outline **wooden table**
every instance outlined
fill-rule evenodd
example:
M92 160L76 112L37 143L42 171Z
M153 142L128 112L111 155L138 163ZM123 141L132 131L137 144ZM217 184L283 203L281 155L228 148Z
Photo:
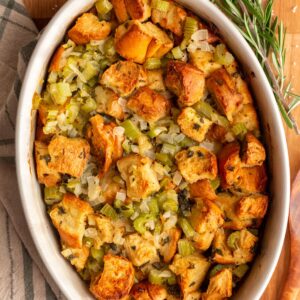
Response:
M275 0L275 5L274 14L278 15L280 19L282 19L287 27L287 35L286 46L287 50L286 67L286 76L293 81L294 88L294 92L300 93L300 0ZM289 234L287 234L284 247L278 264L275 272L261 300L279 300L282 286L287 274L290 249L289 238ZM66 0L49 0L45 1L33 0L24 0L32 16L36 21L39 26L43 26L53 15L57 10ZM293 131L286 129L286 136L289 150L291 174L291 181L293 181L300 167L300 136L296 136ZM300 107L295 110L295 116L300 125Z

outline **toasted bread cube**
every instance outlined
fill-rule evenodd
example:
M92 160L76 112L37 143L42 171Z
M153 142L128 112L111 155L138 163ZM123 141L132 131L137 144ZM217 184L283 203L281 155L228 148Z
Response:
M131 290L130 295L135 300L162 300L167 299L167 292L165 288L163 286L155 284L152 284L148 282L139 282L133 286Z
M146 58L153 57L160 58L173 48L173 43L166 33L150 22L145 23L141 23L138 21L129 21L128 23L120 25L116 30L115 37L115 43L117 52L123 57L127 59L141 64L145 62Z
M226 189L233 185L236 180L237 176L237 172L240 167L241 167L241 163L239 155L240 151L240 147L239 143L235 142L233 142L225 145L221 150L218 156L218 164L221 180L221 188Z
M59 204L54 206L51 210L49 214L54 226L55 226L59 233L61 239L63 243L67 246L71 248L82 248L82 239L84 234L87 216L93 213L92 207L86 202L78 198L72 194L65 194L63 200Z
M257 166L249 168L245 167L238 170L237 175L236 181L234 183L233 187L237 190L244 193L260 193L265 191L266 189L267 179L266 168L264 164L261 166Z
M57 72L63 68L66 63L66 61L68 60L64 59L65 48L62 46L60 46L56 51L53 57L49 68L49 72L53 72L51 71Z
M205 77L209 76L210 74L219 69L223 66L222 65L214 61L214 56L213 52L204 51L198 50L189 53L190 63L196 67L204 73Z
M259 125L257 113L253 105L254 104L245 104L247 105L243 105L239 111L234 115L232 122L232 124L236 124L240 123L244 124L248 131L260 130L259 129Z
M130 98L127 103L127 107L139 116L148 122L154 122L168 115L170 111L171 106L171 102L166 98L160 94L154 91L147 87L142 87L134 94Z
M184 23L187 15L186 11L182 8L176 5L174 2L168 1L169 5L169 7L167 11L163 11L154 8L152 9L151 18L152 21L157 24L158 23L161 27L171 31L172 32L176 35L180 37L184 34L183 33Z
M144 238L135 232L134 234L127 235L125 238L125 243L124 245L127 257L129 258L133 265L139 267L145 264L146 263L151 263L159 261L159 257L155 246L153 242Z
M236 214L239 218L243 220L254 219L263 219L267 211L268 203L268 196L263 195L259 194L255 194L257 195L253 195L242 197L239 201L236 206Z
M111 0L111 2L113 6L114 11L117 18L120 23L123 23L129 19L129 16L126 7L125 0Z
M198 146L194 146L187 149L188 150L183 150L179 152L175 156L178 168L185 180L189 183L194 183L200 180L204 179L208 179L212 180L216 178L218 170L217 165L217 160L215 154L202 147Z
M212 124L212 125L209 129L207 133L206 138L210 141L214 141L218 142L223 143L226 141L226 134L228 133L228 129L220 125L216 124Z
M101 86L97 86L95 89L95 93L97 104L97 112L107 114L119 120L123 120L124 118L124 113L123 108L119 103L118 99L119 99L118 95L116 93L109 89L107 89Z
M48 151L48 146L42 142L38 141L35 141L35 156L37 175L39 183L43 184L47 187L52 187L56 185L61 180L61 176L57 170L50 168L48 164L50 163L51 158Z
M260 141L252 134L251 133L247 133L245 137L244 143L242 160L246 165L251 167L259 165L259 166L262 165L266 158L266 153L264 147Z
M89 159L90 149L89 143L84 139L80 138L69 138L62 136L57 136L51 140L48 149L51 160L49 163L49 167L61 173L65 173L77 178L81 176L88 160Z
M190 293L184 295L183 300L198 300L202 299L201 292L197 291Z
M159 191L160 187L155 171L152 169L152 165L153 161L147 157L143 157L137 154L131 154L125 157L124 157L117 162L117 166L122 178L126 181L127 192L127 196L133 199L143 199L156 192Z
M173 258L177 250L177 245L181 235L181 230L177 228L171 228L168 232L168 238L166 239L167 241L160 249L160 253L163 258L165 263L169 263Z
M218 263L223 264L242 264L247 263L252 261L254 257L254 248L258 240L258 238L246 229L241 230L238 237L235 241L236 249L230 249L227 244L227 239L229 235L228 233L225 233L223 229L219 229L216 234L214 240L213 244L214 252L213 260Z
M103 177L105 173L109 171L111 165L117 161L123 155L123 151L122 144L124 139L124 135L118 135L114 133L114 128L116 128L116 124L112 122L107 124L104 123L104 119L99 115L94 115L90 120L91 128L88 134L92 142L93 149L96 153L95 154L98 158L102 164L102 168L100 168L99 173L100 177Z
M236 88L242 98L242 104L244 105L248 104L252 104L253 102L252 96L249 90L249 88L242 75L239 69L238 63L235 60L232 64L225 66L225 68L229 74L230 74L235 83Z
M169 266L170 270L180 277L180 281L179 284L181 288L182 294L185 295L189 294L198 290L205 277L210 265L209 261L205 257L200 254L196 254L190 255L183 257L177 254L174 259L171 265Z
M130 15L131 19L140 21L142 22L148 19L151 15L151 9L150 5L149 0L125 0L125 4L127 9L128 14Z
M258 220L253 218L240 218L237 213L237 207L239 206L239 202L241 199L241 197L232 194L226 193L219 193L217 198L216 203L222 210L224 214L225 220L224 225L223 223L223 228L228 229L236 230L240 230L248 227L257 226Z
M233 116L241 109L242 99L241 95L236 91L235 84L232 78L224 68L222 68L213 72L207 79L207 85L208 91L212 94L218 105L221 111L226 115L227 119L231 122L233 121Z
M232 290L233 286L232 281L232 270L228 268L224 268L215 275L211 277L209 281L209 285L207 291L202 297L203 300L217 300L217 299L221 300L232 296Z
M129 61L119 61L108 68L103 74L100 81L101 84L113 90L114 92L123 97L129 96L134 90L147 84L147 76L145 71L143 67Z
M199 198L203 200L205 199L208 200L214 201L217 197L215 192L210 181L206 179L202 180L200 180L196 182L189 185L189 189L190 195L192 198Z
M212 121L198 114L196 110L190 107L187 107L183 109L178 117L177 122L180 127L181 131L186 135L192 139L198 142L202 142L205 138L207 132L212 124Z
M128 295L134 283L134 269L131 262L125 258L109 254L104 256L104 270L96 279L92 281L90 286L90 290L95 297L100 300L122 299L124 297Z
M178 101L179 105L184 106L191 106L200 101L204 94L205 84L205 78L203 73L199 70L190 64L180 61L170 61L167 65L167 73L165 82L167 87L178 97Z
M107 173L101 178L101 195L106 203L113 204L114 200L115 201L117 193L118 192L120 191L122 187L120 183L121 182L116 182L114 179L114 177L119 175L116 170L112 170Z
M69 260L72 265L76 267L77 272L79 272L84 269L84 267L89 256L90 251L88 247L84 246L81 248L67 248L61 251L62 255L68 260Z
M149 88L158 92L162 92L166 91L166 89L164 83L163 74L163 70L161 69L158 69L154 70L146 70L147 74L148 82L148 86Z
M106 38L110 34L111 30L111 23L104 21L100 21L94 14L90 13L85 13L78 18L75 25L70 29L68 33L68 37L74 42L79 45L88 43L93 40L102 40Z
M93 214L88 216L88 225L91 226L97 230L97 236L94 237L94 247L98 249L105 243L113 243L114 234L115 228L113 224L111 219L102 215L98 214Z
M194 229L196 233L193 239L195 243L195 247L200 250L204 251L208 249L210 246L214 237L216 231L223 225L224 221L223 217L223 213L219 207L211 201L207 200L203 200L201 204L199 200L196 205L193 209L190 218L190 222Z

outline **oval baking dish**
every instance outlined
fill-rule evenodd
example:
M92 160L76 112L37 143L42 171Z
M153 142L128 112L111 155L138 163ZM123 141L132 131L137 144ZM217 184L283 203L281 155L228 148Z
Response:
M267 146L271 198L264 233L261 239L260 250L246 279L234 295L232 299L258 299L267 285L278 260L286 230L289 200L289 174L288 159L285 139L280 117L270 86L260 66L253 53L231 22L208 1L177 1L181 4L202 18L216 26L220 35L243 66L245 73L249 75L251 86L255 96L262 123L264 138ZM76 17L91 8L95 1L88 1L83 4L78 1L69 1L58 13L49 24L39 41L30 61L24 81L21 93L17 122L16 147L16 157L18 178L24 212L32 235L41 256L49 271L61 289L68 298L75 299L87 299L92 298L84 284L60 254L56 238L50 226L42 199L40 188L35 175L32 155L35 127L35 117L31 101L35 92L41 90L48 65L54 51L62 40L65 33ZM180 166L182 157L195 161L190 153L200 149L192 144L189 151L181 151L176 156L177 164L181 174L187 182L191 184L202 178L197 178L186 171L184 165ZM123 36L126 31L132 31L136 23L130 27L126 26L118 31L122 35L116 49L123 57L134 58L136 62L141 63L145 61L138 57L129 49ZM177 121L180 128L186 135L199 142L199 134L192 134L187 127L186 122L191 113L196 114L197 107L182 110ZM213 84L221 85L220 77L228 83L226 72L216 71L210 75L207 85L210 92L215 92L219 88ZM148 194L140 196L131 191L131 198L145 198L150 193L160 190L152 176L151 190L140 191ZM60 151L60 143L68 140L62 136L51 141L53 151ZM184 65L170 62L167 68L173 72L181 73ZM73 29L69 33L78 44L82 43L82 37ZM182 106L190 106L195 103L186 103L194 99L179 96L179 101ZM58 206L50 212L59 219L64 207ZM118 161L118 167L122 176L122 170L129 163L125 159ZM99 116L89 119L92 125L91 134L93 135L93 127L96 122L103 122ZM140 88L144 91L140 99L153 94L149 88ZM166 80L169 89L173 89L178 92L172 83L175 77ZM135 106L140 100L137 92L130 100ZM140 27L136 30L150 30L152 34L156 29L150 26ZM106 70L101 80L108 82L111 75ZM79 177L80 169L73 169L69 174L75 177ZM208 248L202 244L197 244L194 238L193 242L201 251ZM179 55L181 50L173 48L172 53L174 58ZM202 148L201 159L211 154ZM86 141L74 140L74 147L76 142L85 142L84 158L88 145ZM68 240L69 246L77 248L77 242ZM185 219L179 223L187 237L186 225L181 224ZM198 71L191 68L188 70L200 78ZM228 236L227 245L231 244L229 240L236 233L241 233L237 231ZM161 96L156 96L168 106L168 101ZM171 48L166 37L164 48ZM224 110L228 119L232 118L229 111ZM104 206L100 213L109 215ZM256 237L246 230L244 234L249 234L255 241ZM244 164L251 166L251 162L245 158ZM63 202L77 201L65 197ZM161 118L162 116L148 115L149 118ZM124 97L128 95L125 87L122 91ZM247 136L247 143L256 138ZM71 249L65 249L65 257L69 253ZM201 117L201 123L210 120ZM208 175L207 179L213 179L215 175ZM219 156L219 168L222 164L222 160ZM117 63L116 71L120 71L120 67ZM176 273L174 262L172 271ZM240 151L228 148L227 151ZM56 162L51 159L51 166ZM237 229L232 225L227 228ZM169 51L162 48L158 51ZM106 72L109 77L104 79ZM78 152L79 158L83 155ZM121 43L122 38L126 43ZM125 131L126 135L126 124L124 124ZM132 110L137 109L133 105ZM204 125L198 124L198 128Z

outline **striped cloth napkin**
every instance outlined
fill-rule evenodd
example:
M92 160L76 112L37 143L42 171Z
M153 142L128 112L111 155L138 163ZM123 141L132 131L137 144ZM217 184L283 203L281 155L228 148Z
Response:
M0 249L0 300L20 300L24 299L29 300L36 299L41 300L60 299L64 298L46 270L34 246L25 221L18 192L14 158L14 145L15 127L18 98L25 69L36 42L38 31L26 12L21 0L0 0L0 124L0 234L1 238Z

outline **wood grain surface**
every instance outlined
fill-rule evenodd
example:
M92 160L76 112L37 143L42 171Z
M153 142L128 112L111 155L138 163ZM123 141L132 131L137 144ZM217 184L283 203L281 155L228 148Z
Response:
M294 88L293 91L300 94L300 0L275 0L274 15L278 15L284 22L287 27L287 33L286 46L287 50L286 67L286 74L287 78L292 80ZM291 251L290 242L290 235L288 231L279 262L270 282L261 300L276 300L283 299L281 295L283 287L287 277ZM38 26L42 27L53 15L57 10L66 0L24 0L27 7ZM297 173L300 169L300 136L296 136L293 131L286 128L286 137L289 151L291 174L291 181L293 182ZM286 297L285 299L293 300L300 299L300 294L296 295L293 289L293 294L289 294L289 298ZM295 117L300 125L300 106L295 111ZM298 202L295 201L296 207L299 207L300 197L298 195ZM300 186L300 177L298 177L298 186ZM296 229L291 222L292 230ZM300 278L296 278L299 284ZM300 233L299 228L298 231L292 231ZM296 213L292 216L297 216ZM300 192L298 188L299 195Z

